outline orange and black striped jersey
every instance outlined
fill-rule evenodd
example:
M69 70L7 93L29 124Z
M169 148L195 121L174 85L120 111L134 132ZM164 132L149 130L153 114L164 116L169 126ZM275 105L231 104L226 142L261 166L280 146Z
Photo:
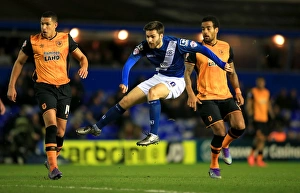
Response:
M68 83L70 80L68 75L69 67L69 53L73 52L78 46L77 44L68 33L58 32L52 39L48 39L44 38L41 34L31 35L29 39L25 41L22 47L22 51L29 57L33 56L33 58L35 65L35 71L33 77L36 82L40 82L58 86Z
M198 92L197 97L201 100L222 100L227 99L233 97L228 86L226 72L215 64L214 62L205 56L199 53L193 54L195 53L190 53L188 57L187 56L187 61L195 64L195 70L197 74L197 90ZM233 52L229 44L223 41L217 40L217 43L212 46L206 44L202 42L203 45L207 47L211 50L223 61L229 63L233 63Z
M270 94L269 90L265 88L261 89L255 87L251 89L251 91L248 96L249 97L253 99L253 120L259 122L268 122L269 103L270 101Z

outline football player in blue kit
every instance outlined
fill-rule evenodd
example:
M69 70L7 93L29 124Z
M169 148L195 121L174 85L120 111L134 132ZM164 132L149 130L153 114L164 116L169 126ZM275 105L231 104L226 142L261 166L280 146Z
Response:
M232 69L228 63L222 61L211 51L206 47L195 41L164 35L164 25L158 21L152 21L145 25L144 28L146 39L137 45L127 60L122 71L122 81L119 86L123 94L128 91L128 81L130 69L136 64L138 60L145 56L156 68L156 73L150 78L140 83L123 97L117 104L108 110L96 124L78 128L76 131L78 135L92 134L96 136L100 135L102 128L109 123L117 119L128 109L135 105L148 102L149 106L150 126L150 131L145 138L137 142L137 146L147 146L151 144L157 144L159 141L158 130L161 111L160 99L174 99L180 96L185 89L184 73L185 67L184 63L186 54L198 52L208 57L217 68L219 67L228 72L232 72Z

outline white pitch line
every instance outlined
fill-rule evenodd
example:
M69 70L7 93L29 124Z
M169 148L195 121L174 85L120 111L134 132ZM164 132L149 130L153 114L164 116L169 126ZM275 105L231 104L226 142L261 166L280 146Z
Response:
M204 192L188 192L184 191L184 192L168 190L163 190L147 189L149 190L143 189L131 189L123 188L119 189L107 187L84 187L66 186L55 186L49 185L51 186L37 185L0 185L0 186L5 187L20 187L39 188L48 188L71 189L75 189L94 190L101 190L116 191L133 192L137 192L156 193L206 193Z

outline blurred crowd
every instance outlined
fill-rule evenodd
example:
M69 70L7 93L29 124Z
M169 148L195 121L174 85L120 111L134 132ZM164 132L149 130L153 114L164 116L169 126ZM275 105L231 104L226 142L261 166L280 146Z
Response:
M32 75L33 65L26 65L23 70L16 87L18 94L16 104L6 100L7 82L0 86L1 91L0 96L6 106L6 113L0 117L0 164L8 161L3 159L9 157L11 163L21 163L26 162L26 158L31 155L39 155L43 153L38 146L43 140L45 130L41 116L34 97ZM150 129L148 122L148 111L147 104L135 106L126 112L122 118L107 126L99 137L94 137L90 135L84 136L79 136L75 134L75 129L81 126L97 122L106 111L121 99L123 93L115 92L108 92L100 88L92 93L86 91L78 75L74 73L71 77L71 84L73 96L71 104L71 111L65 137L67 139L89 139L93 140L102 139L139 139L143 137L145 132ZM187 97L186 92L178 98L173 100L162 101L162 113L159 132L159 135L162 140L177 141L191 139L197 139L209 136L212 134L210 130L206 129L204 124L197 114L186 105ZM272 97L272 101L276 117L268 122L272 131L269 137L269 141L283 142L287 140L300 140L300 120L299 97L296 89L288 90L283 88L281 91ZM123 47L118 46L111 42L104 46L97 42L92 42L89 47L83 44L88 52L86 54L89 59L90 66L94 67L101 63L101 67L118 68L122 67L130 52L136 43L130 44ZM12 42L16 45L22 45L19 39L9 39L0 48L0 65L7 65L11 66L17 55L19 47L10 46ZM245 118L247 125L246 131L243 137L253 137L254 131L251 124L248 120L247 112L243 109ZM244 99L247 97L248 88L243 88ZM143 60L141 65L147 66L147 62ZM108 48L110 49L102 49L102 47ZM136 79L137 83L141 81Z

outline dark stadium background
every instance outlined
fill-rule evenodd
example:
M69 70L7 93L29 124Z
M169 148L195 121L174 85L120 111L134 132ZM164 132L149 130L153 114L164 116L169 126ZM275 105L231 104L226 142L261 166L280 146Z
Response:
M85 91L84 102L88 102L90 97L95 93L100 90L110 94L116 95L121 77L122 58L121 51L127 57L136 44L144 38L143 25L152 20L160 20L166 25L166 34L195 39L200 31L201 18L207 15L214 15L219 18L221 25L219 38L228 41L233 47L235 54L235 63L245 98L249 88L255 85L255 77L264 76L274 100L283 89L289 92L294 89L299 92L297 98L299 102L300 83L300 1L296 0L224 0L220 1L210 0L115 0L111 1L89 0L74 0L70 1L56 0L49 1L39 0L15 0L0 3L0 47L4 47L6 53L11 55L15 60L16 52L30 33L38 33L40 29L39 22L40 16L44 11L51 10L57 13L59 20L59 30L69 30L73 28L79 28L82 32L78 43L86 53L90 53L94 45L102 47L113 52L115 58L119 57L118 66L113 63L97 62L90 65L88 79L82 81ZM8 111L7 115L0 117L0 139L1 144L0 163L3 163L2 150L8 145L4 143L5 134L14 127L5 121L17 114L22 104L17 107L6 99L7 83L13 63L0 65L0 96L7 106ZM131 71L131 85L135 85L137 80L151 75L153 71L145 61ZM117 42L114 38L114 32L125 28L130 34L128 42L124 43ZM284 36L286 41L283 47L276 47L272 42L272 37L277 34ZM211 133L199 127L195 139L201 138L210 139ZM289 144L290 140L281 146L298 150L300 145L298 138L296 143ZM300 118L296 116L292 120L300 137ZM102 139L112 139L114 135L110 133L103 133ZM250 141L237 147L235 152L239 153L240 147L250 146ZM76 72L76 65L72 66L70 73ZM300 159L298 154L290 159ZM110 127L111 131L117 131L116 127ZM168 140L167 131L163 136ZM245 156L239 158L245 161ZM169 124L167 119L165 126Z

